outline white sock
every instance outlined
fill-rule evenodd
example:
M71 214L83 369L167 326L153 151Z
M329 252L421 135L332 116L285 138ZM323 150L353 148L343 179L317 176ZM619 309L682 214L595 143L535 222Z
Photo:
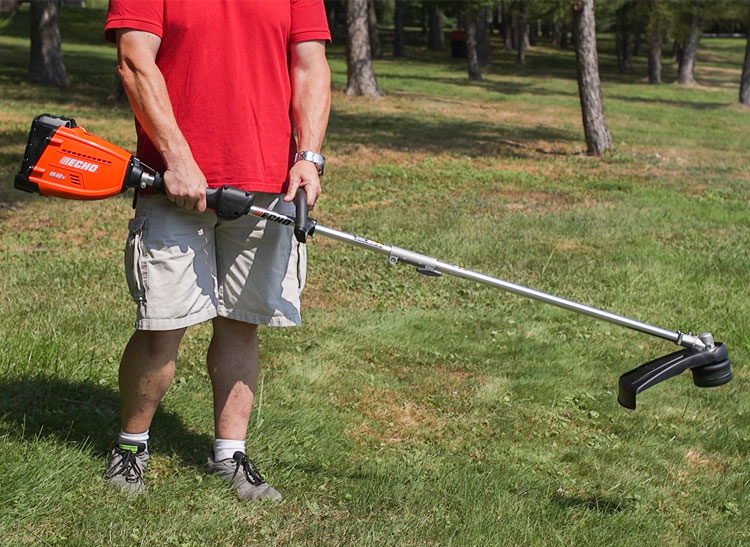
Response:
M214 454L214 460L218 462L227 459L231 459L235 452L239 451L244 454L246 450L246 440L221 439L217 438L214 442L214 446L213 450Z
M138 443L144 443L146 446L146 450L148 450L149 433L150 431L148 428L145 432L136 434L132 433L128 433L124 431L121 431L118 440L118 444L132 445L136 445L136 447Z

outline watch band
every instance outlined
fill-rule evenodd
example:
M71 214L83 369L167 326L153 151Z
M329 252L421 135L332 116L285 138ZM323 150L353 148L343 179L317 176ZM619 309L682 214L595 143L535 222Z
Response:
M319 177L323 175L325 170L325 157L321 154L307 150L303 150L296 153L294 159L295 163L301 160L309 161L315 164L318 170Z

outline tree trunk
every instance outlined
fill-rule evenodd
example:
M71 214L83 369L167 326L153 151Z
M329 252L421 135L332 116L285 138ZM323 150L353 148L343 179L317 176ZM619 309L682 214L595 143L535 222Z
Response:
M643 57L643 30L640 25L634 30L633 55L637 57ZM632 68L632 56L630 60L631 64L630 68Z
M529 24L529 46L535 46L537 45L540 32L541 23L538 19Z
M477 18L477 50L479 62L479 65L483 67L489 66L490 62L490 42L488 20L488 8L484 7L479 10Z
M528 45L529 38L528 19L528 12L526 0L520 0L520 12L516 19L517 28L516 35L518 39L517 46L517 63L521 65L525 65L526 61L525 57L526 49Z
M697 54L702 33L702 23L699 14L694 11L692 15L691 28L688 36L681 53L679 65L678 79L677 84L692 85L696 83L694 76L694 70L697 58Z
M35 0L30 3L30 34L31 38L30 51L30 60L28 80L34 83L64 87L70 86L70 82L63 62L59 26L58 3L53 0Z
M683 41L675 39L673 43L672 50L672 55L671 53L672 58L675 62L679 62L680 58L682 54L683 45Z
M541 33L542 37L546 38L550 38L551 34L550 30L551 26L551 24L548 20L544 20L542 23L541 28Z
M381 59L383 56L383 51L378 29L377 24L377 17L375 7L375 0L368 0L368 27L372 58L377 59Z
M572 8L573 12L578 83L584 130L587 144L587 152L592 155L601 155L604 151L613 147L611 136L609 132L603 109L599 75L593 0L581 0L573 3Z
M626 71L632 69L633 65L634 43L633 36L629 33L625 36L624 59L624 67Z
M564 50L568 48L568 44L569 24L567 23L563 23L560 38L560 48Z
M740 102L745 105L750 105L750 30L749 30L743 67L741 79L740 94Z
M648 78L650 84L661 84L661 74L662 66L661 61L663 44L662 19L658 11L658 0L650 0L649 5L648 44L649 48L648 55Z
M514 50L513 31L513 17L509 8L508 2L507 1L502 4L502 31L504 43L504 48L509 51Z
M428 47L432 50L445 50L445 41L443 33L440 8L437 2L432 2L429 7L429 42Z
M477 37L477 16L475 11L471 9L466 9L464 18L465 24L466 44L468 67L469 80L482 80L479 64Z
M631 70L633 66L634 44L634 31L632 17L631 13L632 3L627 4L628 8L625 22L626 28L624 47L624 66L625 70Z
M347 25L348 33L347 42L348 80L346 93L351 96L362 95L374 97L382 97L382 93L377 83L372 63L368 27L368 0L348 0L347 7Z
M562 36L562 24L558 21L554 21L552 25L553 30L552 31L552 40L553 44L559 46L561 42Z
M630 2L625 2L621 7L616 10L616 54L618 66L618 71L622 74L632 67L633 48L632 43L630 16L630 12L631 6Z
M403 0L395 0L394 4L394 40L393 53L394 57L405 57L405 41L404 8Z

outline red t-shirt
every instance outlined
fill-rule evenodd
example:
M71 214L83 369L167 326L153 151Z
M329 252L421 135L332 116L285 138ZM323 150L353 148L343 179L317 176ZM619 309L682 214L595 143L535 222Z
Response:
M293 131L289 61L290 44L310 40L331 40L323 0L110 0L105 32L105 39L115 42L115 29L126 28L150 32L162 38L155 63L163 73L177 122L210 186L215 187L227 184L251 191L283 192L296 148ZM164 161L137 121L138 157L147 164L161 171L165 170Z

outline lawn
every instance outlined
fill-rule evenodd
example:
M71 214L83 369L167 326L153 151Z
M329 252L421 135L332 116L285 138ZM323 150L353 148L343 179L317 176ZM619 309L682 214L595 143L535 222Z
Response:
M525 68L498 47L482 82L469 82L462 61L414 47L403 61L387 57L374 65L386 98L380 101L345 97L346 53L339 44L329 48L335 91L326 151L328 165L323 196L314 214L321 223L674 330L710 331L730 348L735 380L719 389L696 389L687 373L641 394L637 411L623 410L616 401L618 375L678 348L667 342L459 279L423 277L382 257L320 237L312 239L303 328L261 330L263 370L248 440L249 454L286 498L280 503L242 504L201 469L213 438L211 391L204 363L211 325L191 327L182 346L177 375L153 425L148 495L134 499L109 491L101 478L105 456L119 428L118 361L135 317L120 264L130 210L130 196L92 203L46 199L12 190L32 118L43 112L73 117L93 132L131 150L135 145L131 110L115 100L115 49L101 40L104 10L64 9L62 30L65 60L73 84L67 90L39 87L24 82L28 56L27 13L0 19L0 417L0 544L283 545L746 545L750 543L750 394L747 364L750 353L750 110L736 104L744 40L703 39L693 87L646 84L645 58L637 58L632 74L617 74L612 37L602 36L599 44L605 109L616 149L601 160L585 156L572 52L541 45L529 51ZM674 81L674 65L665 58L665 82Z

